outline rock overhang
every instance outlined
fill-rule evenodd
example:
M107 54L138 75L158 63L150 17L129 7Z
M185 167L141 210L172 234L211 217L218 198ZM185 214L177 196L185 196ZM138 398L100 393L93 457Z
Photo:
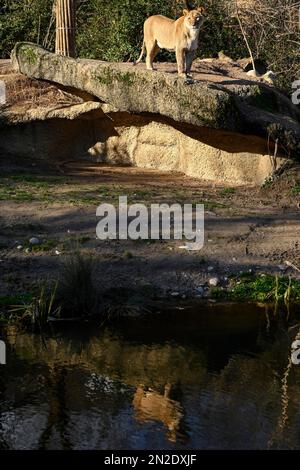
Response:
M162 66L158 66L158 70L154 72L147 71L143 65L135 67L128 63L110 63L101 61L82 59L74 59L53 54L34 44L28 43L18 43L12 53L12 62L15 70L31 78L49 81L61 85L78 89L89 93L102 102L111 106L117 111L138 114L148 114L159 115L183 124L214 129L220 129L243 134L250 134L267 137L271 123L281 130L282 137L286 132L294 134L294 141L300 142L300 112L287 97L275 88L248 78L246 74L238 78L229 76L223 81L209 81L207 76L202 80L195 64L195 83L189 84L176 74L174 65L170 64L166 72Z

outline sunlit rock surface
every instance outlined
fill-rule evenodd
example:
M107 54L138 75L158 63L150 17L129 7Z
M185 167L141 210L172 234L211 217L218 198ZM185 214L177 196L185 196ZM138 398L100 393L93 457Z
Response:
M176 64L158 64L155 72L146 71L144 63L136 67L129 63L109 63L100 61L68 58L47 52L37 45L19 42L12 53L12 64L15 71L31 79L46 81L76 96L81 96L81 103L53 110L42 117L38 109L31 110L30 124L22 127L23 137L21 153L25 156L32 149L30 157L42 152L44 158L62 160L66 158L87 158L96 162L134 165L138 167L180 172L197 178L236 185L245 184L261 184L299 154L300 130L300 113L290 100L275 88L247 75L240 64L216 60L196 61L194 65L194 82L190 85L176 75ZM10 124L16 122L6 109L5 132L9 134L7 142L16 141L20 127L6 131ZM2 144L3 151L9 152L9 145ZM47 119L47 129L40 121ZM18 113L18 122L22 123L22 115ZM52 145L48 145L50 128ZM275 141L279 147L275 153ZM34 143L32 135L36 135Z

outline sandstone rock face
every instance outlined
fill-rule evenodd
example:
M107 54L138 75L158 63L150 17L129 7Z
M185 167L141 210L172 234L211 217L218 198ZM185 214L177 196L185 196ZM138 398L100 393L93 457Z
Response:
M67 111L64 119L37 120L0 129L0 154L7 156L15 155L26 158L61 162L65 160L80 159L87 159L97 162L120 165L133 165L138 167L170 172L181 172L189 176L224 184L237 185L251 184L260 185L287 161L281 158L273 159L267 155L266 141L261 138L205 129L197 130L197 138L188 130L178 129L157 119L123 113L112 113L110 118L91 115L74 120L67 119Z
M127 116L123 114L118 113L111 115L114 125L112 129L111 122L103 122L101 130L106 130L101 140L94 146L89 149L89 153L95 161L119 164L127 163L138 167L168 171L178 171L190 176L221 183L225 182L233 185L248 184L262 185L264 180L282 166L286 160L279 158L275 161L267 155L267 145L264 139L252 136L244 136L223 131L199 129L193 134L189 129L175 128L167 123L160 121L137 116Z
M31 43L21 43L16 45L12 55L12 62L15 70L31 78L45 80L73 89L81 90L95 97L95 102L86 101L80 110L80 105L48 114L47 128L43 127L40 116L36 116L23 125L23 154L31 147L33 156L42 154L44 158L87 158L101 162L124 164L169 171L178 171L194 177L235 185L244 184L260 184L290 159L299 155L300 129L300 113L290 100L272 87L250 78L245 73L237 64L208 61L197 61L194 67L194 83L190 85L176 75L176 64L158 64L156 72L148 72L142 64L135 68L132 64L109 63L89 60L77 60L54 55ZM5 129L7 140L11 142L18 130L6 122ZM286 152L279 152L277 158L272 158L275 138ZM9 151L1 141L0 150ZM35 134L35 142L31 141Z

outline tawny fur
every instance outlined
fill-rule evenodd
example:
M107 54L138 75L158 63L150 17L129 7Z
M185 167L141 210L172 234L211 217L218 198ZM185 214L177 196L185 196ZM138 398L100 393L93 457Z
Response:
M192 64L198 47L199 35L201 27L204 21L204 8L201 7L190 11L188 10L183 10L183 16L175 21L161 15L152 16L145 21L144 28L144 40L141 55L135 64L141 62L146 50L147 52L146 64L148 70L153 70L153 63L156 56L160 49L166 49L174 52L175 50L178 68L178 75L188 77L191 71Z

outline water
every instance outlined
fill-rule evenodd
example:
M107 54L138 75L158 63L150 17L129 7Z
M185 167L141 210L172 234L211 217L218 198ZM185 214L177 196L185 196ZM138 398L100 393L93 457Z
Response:
M300 448L300 365L288 367L291 344L300 327L289 329L300 317L296 311L288 317L284 310L274 313L273 307L236 305L198 305L176 309L140 319L127 319L112 327L73 324L54 326L45 338L10 327L5 330L8 365L0 367L0 449L150 449L180 450L185 449L237 449Z

